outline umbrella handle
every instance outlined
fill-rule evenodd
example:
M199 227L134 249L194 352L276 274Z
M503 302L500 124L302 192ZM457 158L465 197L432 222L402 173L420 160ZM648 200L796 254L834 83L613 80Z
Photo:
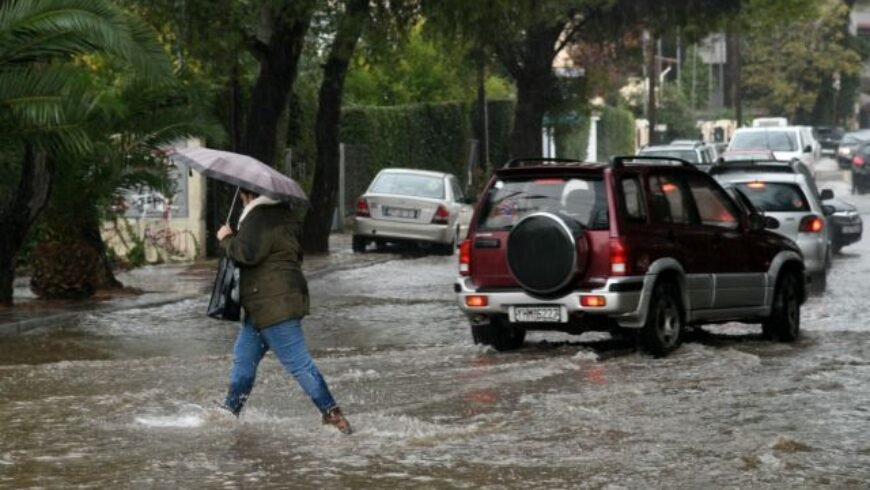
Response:
M231 204L231 206L226 219L226 225L230 225L230 219L235 207L236 203L237 202L240 190L240 187L237 186L233 200Z

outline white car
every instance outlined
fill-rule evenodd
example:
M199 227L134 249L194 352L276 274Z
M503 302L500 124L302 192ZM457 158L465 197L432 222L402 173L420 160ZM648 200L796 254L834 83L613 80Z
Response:
M773 152L776 160L783 161L799 160L805 164L814 175L816 162L821 156L821 146L813 137L811 128L804 126L787 126L785 127L764 127L742 128L736 130L726 151L745 150L756 150L767 149Z
M364 194L358 200L353 221L352 247L354 252L363 253L370 242L380 246L386 243L414 242L425 248L432 247L443 254L452 255L466 233L473 210L472 200L466 197L455 175L441 172L395 168L390 168L379 171Z
M822 293L826 288L827 273L830 267L833 250L828 220L825 216L821 200L833 198L833 191L824 188L819 194L815 189L815 184L809 182L807 176L796 164L782 163L764 163L753 167L737 165L717 167L713 172L713 176L723 187L735 189L749 200L754 208L775 219L778 225L769 229L795 241L803 254L805 269L809 276L811 289Z

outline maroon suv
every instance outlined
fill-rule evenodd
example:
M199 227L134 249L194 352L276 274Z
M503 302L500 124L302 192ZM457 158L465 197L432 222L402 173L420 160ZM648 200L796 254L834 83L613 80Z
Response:
M496 171L479 200L466 239L460 247L460 277L455 286L459 304L470 320L474 342L490 345L499 351L521 347L527 330L555 330L578 334L592 329L623 334L636 333L642 347L654 355L666 355L679 345L686 326L735 321L762 324L764 336L790 342L799 335L800 307L805 298L805 280L801 252L793 241L764 229L766 220L729 196L712 178L682 160L647 157L616 157L608 164L552 159L516 159Z

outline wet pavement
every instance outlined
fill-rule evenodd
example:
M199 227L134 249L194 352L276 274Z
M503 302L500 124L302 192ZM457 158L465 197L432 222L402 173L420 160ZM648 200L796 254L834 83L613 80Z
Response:
M304 322L309 345L332 390L357 430L349 438L321 425L315 409L271 355L264 360L250 404L239 420L228 420L210 406L223 396L236 326L203 318L204 295L156 307L84 313L60 328L0 338L0 488L711 488L866 488L870 472L870 330L867 320L866 280L870 277L870 239L848 247L834 261L825 295L811 298L802 310L803 337L793 345L761 341L758 327L733 324L707 328L666 359L653 359L600 333L575 337L551 333L532 333L521 351L501 354L472 344L465 320L454 304L455 258L383 252L368 254L364 264L350 257L343 267L312 274L313 312ZM870 196L848 196L848 185L832 170L823 185L858 206L866 222L870 222Z

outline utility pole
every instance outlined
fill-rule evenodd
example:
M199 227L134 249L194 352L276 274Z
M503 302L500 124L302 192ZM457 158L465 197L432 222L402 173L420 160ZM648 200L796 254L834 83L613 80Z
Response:
M656 57L656 43L650 31L644 31L648 40L646 44L647 70L649 83L648 84L647 117L649 126L648 135L650 145L655 144L656 106L656 84L659 75L658 66L658 61Z

